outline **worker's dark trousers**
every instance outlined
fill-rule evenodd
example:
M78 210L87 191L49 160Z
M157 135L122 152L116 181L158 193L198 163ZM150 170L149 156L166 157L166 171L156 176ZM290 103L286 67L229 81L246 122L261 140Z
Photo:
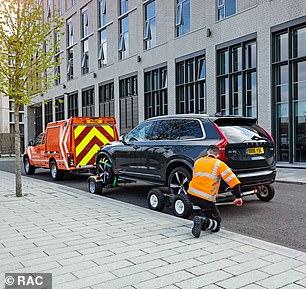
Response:
M188 194L188 197L193 204L201 208L201 209L198 210L194 210L195 215L198 215L206 218L206 222L203 222L202 230L210 230L213 232L217 232L220 230L221 218L220 212L215 203L197 197L192 195Z

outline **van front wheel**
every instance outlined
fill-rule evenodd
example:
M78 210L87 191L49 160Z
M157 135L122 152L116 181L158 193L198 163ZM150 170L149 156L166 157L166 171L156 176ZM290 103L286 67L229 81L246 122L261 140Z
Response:
M26 174L29 175L33 175L35 172L35 167L32 165L31 165L28 157L27 156L24 160L24 169Z

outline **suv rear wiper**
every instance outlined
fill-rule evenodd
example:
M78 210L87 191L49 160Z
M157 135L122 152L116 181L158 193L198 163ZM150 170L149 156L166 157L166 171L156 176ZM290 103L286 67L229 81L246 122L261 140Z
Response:
M253 135L251 139L254 140L263 140L268 141L268 139L266 138L261 137L254 135Z

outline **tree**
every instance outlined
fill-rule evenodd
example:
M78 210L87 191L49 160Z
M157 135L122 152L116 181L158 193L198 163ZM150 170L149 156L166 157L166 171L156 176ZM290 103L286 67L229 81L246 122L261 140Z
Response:
M23 196L22 189L20 156L20 143L19 110L21 105L27 105L31 104L31 99L45 92L53 85L55 80L58 76L53 69L59 65L58 60L55 56L59 48L59 36L64 21L58 15L58 13L51 14L51 7L44 8L42 0L0 0L0 91L6 96L13 98L14 102L14 122L15 144L16 166L16 196L19 197Z

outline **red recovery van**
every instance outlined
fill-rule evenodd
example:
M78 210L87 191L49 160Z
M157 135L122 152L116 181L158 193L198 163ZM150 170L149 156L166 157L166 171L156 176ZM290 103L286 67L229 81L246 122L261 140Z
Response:
M72 117L67 120L59 121L48 123L45 132L38 135L34 141L30 141L23 157L24 169L27 175L31 175L35 173L35 168L43 168L50 169L50 175L53 180L61 180L65 171L87 171L95 169L95 158L99 148L112 141L118 140L118 135L115 118L111 117Z

